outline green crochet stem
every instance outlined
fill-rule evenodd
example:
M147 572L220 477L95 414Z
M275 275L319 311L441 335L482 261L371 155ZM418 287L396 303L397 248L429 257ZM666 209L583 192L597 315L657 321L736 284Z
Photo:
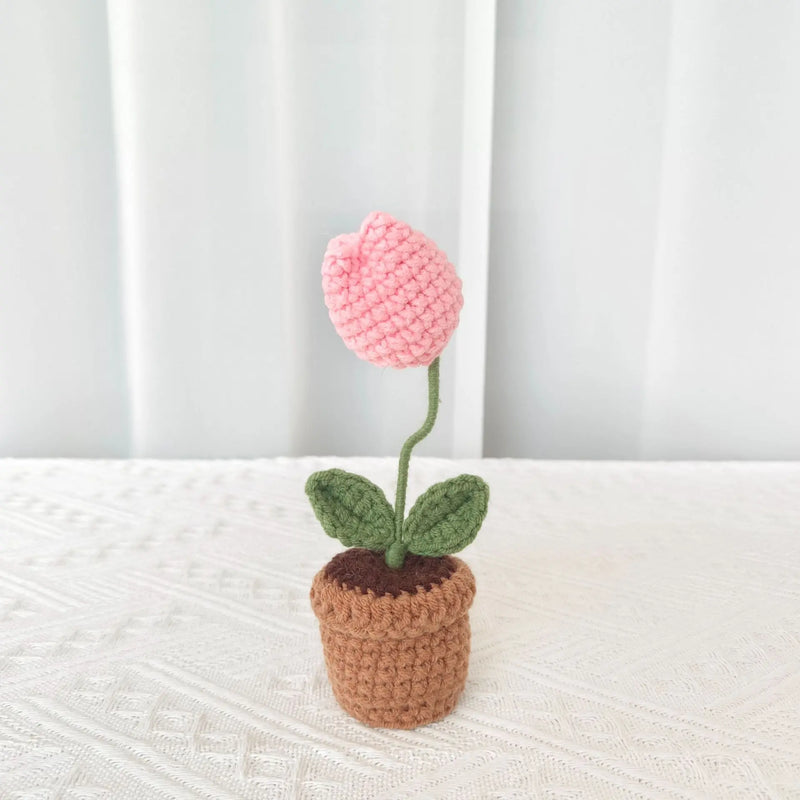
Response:
M401 451L399 462L395 508L395 540L385 553L385 560L388 567L395 569L402 567L408 549L402 540L402 535L405 509L409 464L413 448L429 434L433 428L437 417L439 401L439 359L438 357L428 366L428 413L423 425L407 439Z

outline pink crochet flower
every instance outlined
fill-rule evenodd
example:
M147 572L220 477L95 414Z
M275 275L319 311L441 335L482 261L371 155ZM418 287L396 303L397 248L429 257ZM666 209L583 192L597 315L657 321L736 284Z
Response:
M373 212L364 220L358 233L342 234L329 241L322 267L322 281L325 300L333 324L347 346L360 357L378 366L404 367L429 365L443 350L458 323L463 300L460 280L443 252L427 237L383 212Z

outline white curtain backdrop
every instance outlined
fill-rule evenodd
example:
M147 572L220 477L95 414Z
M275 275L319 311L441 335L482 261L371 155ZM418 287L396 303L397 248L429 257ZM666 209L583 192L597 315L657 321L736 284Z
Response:
M165 456L242 456L316 453L393 454L425 415L425 371L378 370L347 351L328 322L318 272L327 239L356 227L369 210L383 209L425 231L447 251L463 276L466 305L461 326L443 358L441 421L419 451L444 455L646 458L800 458L800 2L742 0L542 0L330 1L324 0L0 0L0 455Z

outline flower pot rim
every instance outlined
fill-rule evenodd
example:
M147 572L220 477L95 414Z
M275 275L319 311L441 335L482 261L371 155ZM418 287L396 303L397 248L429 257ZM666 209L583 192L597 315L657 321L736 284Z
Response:
M452 623L468 612L475 595L475 580L469 566L459 558L450 556L456 566L455 571L440 583L414 593L402 592L397 596L386 594L379 596L371 588L364 592L358 587L346 587L326 575L324 568L318 572L313 581L311 591L311 602L314 612L321 624L352 637L368 639L399 639L414 638L437 630Z

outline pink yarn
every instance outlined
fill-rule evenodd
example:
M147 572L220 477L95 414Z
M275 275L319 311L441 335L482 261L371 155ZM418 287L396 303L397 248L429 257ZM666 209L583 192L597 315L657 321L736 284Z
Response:
M322 286L331 321L347 346L360 357L376 365L400 368L428 365L441 353L458 324L462 302L461 281L444 253L427 237L383 212L371 212L363 222L359 232L339 235L328 243L322 267Z

